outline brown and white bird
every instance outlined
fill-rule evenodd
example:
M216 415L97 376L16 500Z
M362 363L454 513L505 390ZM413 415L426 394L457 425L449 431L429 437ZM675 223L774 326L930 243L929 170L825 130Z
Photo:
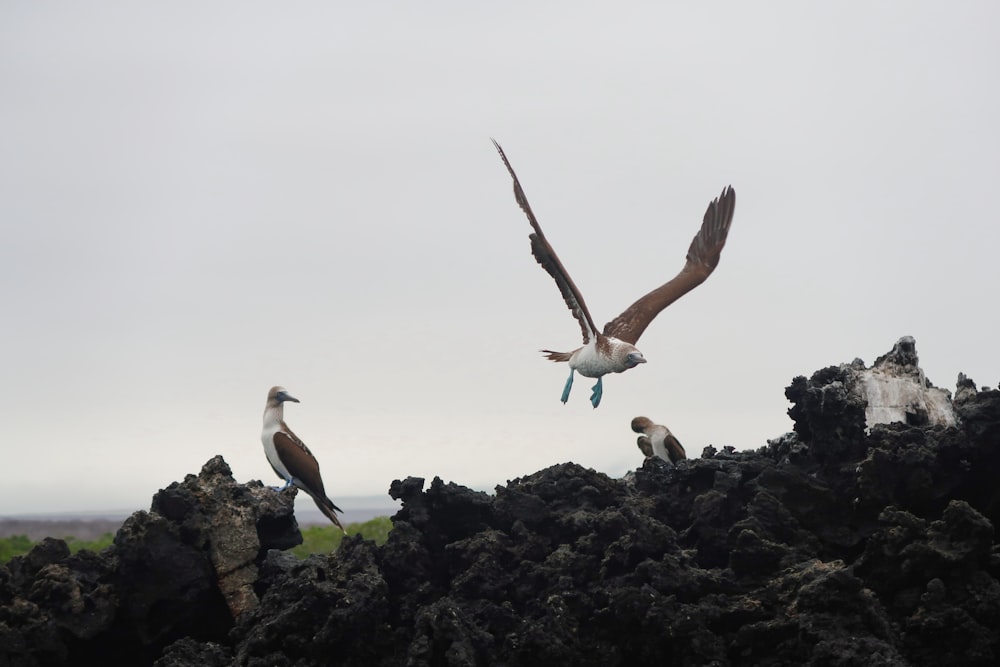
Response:
M292 432L283 419L283 406L286 401L300 402L279 385L269 389L263 420L262 441L267 459L274 470L286 483L277 490L281 491L292 484L310 495L322 513L346 533L335 512L343 512L327 497L321 476L318 461L305 444Z
M576 372L587 377L597 378L590 401L595 409L599 405L602 395L602 376L609 373L620 373L647 361L635 346L640 336L656 316L669 305L707 279L717 265L732 221L735 205L735 191L727 186L718 198L710 203L704 217L702 226L690 245L684 266L674 278L640 298L599 332L581 294L544 235L534 215L516 175L500 145L492 140L512 178L516 201L527 216L534 233L529 236L534 257L556 282L566 304L581 326L584 346L570 352L541 351L552 361L569 363L570 372L561 397L563 403L567 402Z
M665 426L656 424L646 417L641 416L633 419L630 426L634 432L643 434L637 440L637 444L640 449L647 457L656 456L674 465L679 461L686 458L685 449Z

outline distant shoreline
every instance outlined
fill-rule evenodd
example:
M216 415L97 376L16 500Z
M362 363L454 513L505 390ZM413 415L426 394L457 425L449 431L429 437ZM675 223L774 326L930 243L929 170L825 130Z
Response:
M78 513L46 514L30 514L7 516L0 516L0 539L23 534L34 542L49 536L64 539L71 537L85 541L92 541L108 533L115 534L132 512L80 512ZM348 509L342 515L342 522L346 524L364 522L380 516L393 516L399 507L382 507ZM301 527L316 525L333 525L319 511L306 509L301 511L296 510L296 518Z

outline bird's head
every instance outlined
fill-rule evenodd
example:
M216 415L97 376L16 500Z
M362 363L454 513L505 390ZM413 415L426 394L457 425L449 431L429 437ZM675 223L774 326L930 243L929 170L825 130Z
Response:
M634 349L626 354L625 363L627 368L632 368L647 361L639 350Z
M281 404L287 401L299 403L300 401L296 398L290 395L284 387L276 386L270 389L268 396L268 403Z
M643 433L645 429L653 425L653 422L648 418L644 416L635 417L631 422L631 429L637 433Z

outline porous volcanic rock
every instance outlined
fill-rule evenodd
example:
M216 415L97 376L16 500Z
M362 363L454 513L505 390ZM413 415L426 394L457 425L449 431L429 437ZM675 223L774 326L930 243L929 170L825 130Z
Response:
M257 563L261 562L269 549L294 547L303 540L293 514L294 491L278 494L256 482L237 484L222 457L217 456L207 462L198 476L191 475L154 495L150 512L137 512L124 522L110 547L98 554L84 550L71 556L64 540L44 539L23 557L16 557L0 569L0 666L21 665L151 664L169 644L186 637L200 640L226 636L238 615L256 606Z
M483 493L435 478L396 480L389 493L403 502L385 546L351 535L336 553L299 559L284 551L298 537L289 495L234 481L221 458L211 460L199 474L156 494L151 512L133 515L105 553L71 555L60 540L48 540L0 569L0 665L138 664L220 666L419 665L994 665L1000 660L1000 554L994 529L1000 512L1000 391L978 388L960 375L949 424L937 422L912 401L898 410L898 423L872 423L863 387L867 367L859 360L794 379L786 391L796 429L751 452L708 446L701 456L670 467L653 458L621 480L569 463L555 465ZM896 365L921 388L934 389L918 371L914 346L897 344ZM892 374L881 358L874 368Z

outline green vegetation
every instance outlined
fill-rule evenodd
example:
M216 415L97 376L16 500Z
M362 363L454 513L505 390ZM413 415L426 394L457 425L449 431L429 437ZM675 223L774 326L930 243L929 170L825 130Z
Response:
M296 556L303 559L312 554L328 554L336 550L345 535L333 525L326 526L318 525L302 529L303 543L291 550ZM365 539L373 540L379 545L384 544L392 527L391 520L386 516L375 518L367 522L350 524L345 527L349 535L361 534Z
M26 554L36 544L24 535L15 535L5 538L0 538L0 563L5 563L13 557ZM113 540L113 535L109 532L92 541L86 541L71 537L64 538L71 552L74 553L82 549L87 549L93 551L99 551L110 545Z
M328 554L336 550L344 536L342 532L334 526L320 526L309 526L302 531L304 543L292 549L293 553L303 559L312 554ZM392 527L389 517L383 516L361 523L354 523L346 526L348 534L353 535L360 534L366 539L374 540L379 545L384 544ZM15 556L25 555L36 543L23 535L15 535L7 538L0 538L0 564L5 563ZM110 545L114 539L112 533L107 533L92 541L86 541L71 537L64 538L72 554L83 549L100 551Z
M10 537L0 539L0 563L5 563L15 556L22 555L30 550L34 543L24 535L15 535Z
M75 553L80 550L85 549L96 552L99 552L112 544L114 539L114 534L109 532L104 534L92 541L79 540L74 537L68 537L64 538L71 552Z

